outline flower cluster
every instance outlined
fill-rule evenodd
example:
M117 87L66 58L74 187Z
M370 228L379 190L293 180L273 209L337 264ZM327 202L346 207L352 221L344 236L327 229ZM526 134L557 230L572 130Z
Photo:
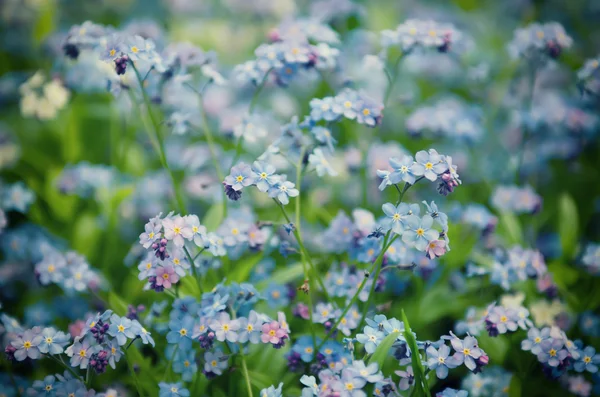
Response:
M600 354L596 354L595 349L591 346L584 347L581 341L571 341L562 330L556 327L546 327L541 329L536 328L532 328L528 331L527 338L521 342L521 349L528 351L537 356L538 361L543 365L545 373L555 378L559 377L568 371L597 373L600 362Z
M54 119L60 110L65 107L70 97L70 93L59 80L55 79L47 81L43 73L40 71L35 74L28 80L20 86L21 100L20 104L21 114L25 117L35 117L42 120L47 120Z
M283 25L271 32L270 37L271 43L260 45L255 51L256 59L236 66L233 72L239 80L257 85L267 78L268 74L272 72L277 83L286 87L301 71L314 69L325 70L336 68L339 50L331 46L339 41L335 32L326 25L315 20L298 20Z
M262 193L268 193L269 197L276 198L281 204L286 205L289 203L289 198L298 196L299 192L294 183L287 181L286 175L275 174L276 170L274 166L268 163L259 161L255 161L251 167L242 162L231 168L230 174L226 177L223 183L225 191L229 199L234 200L238 200L241 196L243 187L256 186Z
M383 190L388 186L396 185L404 181L407 185L413 185L419 180L425 178L432 182L441 179L438 185L438 192L445 196L452 192L461 182L457 170L457 166L453 164L452 157L440 154L434 149L429 149L429 151L421 151L417 152L414 159L409 155L405 155L399 158L393 157L389 159L389 163L391 170L378 170L377 174L382 180L379 189Z
M35 264L35 273L36 277L40 283L45 286L52 284L56 284L61 287L64 291L69 293L85 291L89 289L95 290L101 286L102 282L100 274L94 269L90 265L84 257L74 251L61 252L50 246L42 251L43 255L42 259Z
M438 101L431 106L425 106L417 108L414 112L409 115L406 120L406 127L409 133L414 136L432 138L443 137L453 140L457 139L468 143L475 142L481 139L483 132L480 109L467 106L459 100L454 98L447 98Z
M590 274L595 275L600 274L600 244L595 243L591 243L586 246L581 258L581 263Z
M536 213L541 209L542 199L530 186L519 187L515 186L498 185L495 189L490 200L493 207L500 211L503 211L517 213Z
M452 24L446 23L441 23L431 20L426 20L410 19L399 25L393 30L385 30L381 32L381 41L384 48L395 46L401 47L402 51L408 52L418 47L436 49L441 52L446 52L462 38L462 33L455 28Z
M13 211L19 212L25 214L35 199L34 193L21 182L19 182L12 184L5 184L0 181L0 211L4 212Z
M354 120L360 124L364 124L370 127L374 127L380 124L382 120L382 115L383 105L370 98L366 94L347 88L333 97L315 98L310 101L310 115L307 122L312 125L321 121L329 123L338 121L343 117L347 119Z
M572 44L572 40L565 31L561 24L554 22L550 22L544 24L534 23L515 31L513 40L508 45L508 49L511 56L516 59L522 57L537 60L548 58L558 58L562 51L569 48Z

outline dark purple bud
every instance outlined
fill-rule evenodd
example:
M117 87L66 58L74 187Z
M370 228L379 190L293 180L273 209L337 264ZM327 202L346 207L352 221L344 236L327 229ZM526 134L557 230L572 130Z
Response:
M14 347L10 344L8 344L5 348L5 352L6 356L9 361L15 361L14 353L16 352L16 348Z
M79 49L73 44L66 44L63 46L63 50L66 56L72 59L77 59L79 55Z
M119 75L124 75L126 71L127 65L129 61L129 59L127 55L123 55L122 57L117 58L114 60L116 73Z
M232 186L225 183L223 183L225 192L228 198L233 201L236 201L240 199L242 195L242 191L241 190L237 191L232 188Z

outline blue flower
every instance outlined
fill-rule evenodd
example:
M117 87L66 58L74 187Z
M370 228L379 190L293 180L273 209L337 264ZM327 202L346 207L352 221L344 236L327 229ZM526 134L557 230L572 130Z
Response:
M483 355L483 351L478 346L477 341L473 336L468 336L461 340L457 337L453 335L451 339L450 339L452 346L456 352L452 357L453 361L452 364L459 365L464 363L467 368L472 371L476 368L475 360Z
M41 334L42 339L38 347L41 353L53 355L59 354L63 353L65 346L69 343L70 339L68 335L62 332L58 331L53 328L44 328Z
M325 174L329 174L331 176L335 176L339 174L332 168L329 162L321 149L317 147L313 151L308 158L309 164L315 167L318 176L322 178Z
M364 333L356 335L356 339L365 346L366 353L373 354L377 347L384 337L384 333L370 326L365 326Z
M192 349L187 351L183 350L178 350L175 357L173 361L173 371L178 374L181 374L182 379L187 382L191 381L198 368L197 364L195 360L195 351Z
M448 170L448 165L444 161L443 156L439 155L434 149L430 149L429 152L423 151L416 152L416 163L413 164L412 171L415 176L425 176L429 181L434 181L442 174Z
M407 217L406 224L408 228L404 232L402 236L403 242L414 245L417 250L424 251L429 243L430 242L438 239L440 233L436 230L431 228L433 224L433 218L429 215L425 215L421 218L415 215L411 215Z
M224 182L232 187L233 190L238 191L242 190L243 188L251 185L254 183L254 179L252 171L249 165L242 162L231 168L230 174L226 177Z
M290 302L289 300L287 287L284 285L272 283L265 289L264 294L270 307L276 309L288 306Z
M41 355L40 350L38 346L42 343L42 336L40 335L32 329L33 330L26 330L21 336L17 336L9 343L17 350L14 352L14 356L17 361L22 361L27 358L34 359L38 359Z
M420 212L420 207L416 204L401 203L397 206L395 206L391 203L386 203L381 207L387 217L382 221L382 226L386 231L391 230L397 234L402 234L409 225L408 220Z
M127 342L127 338L134 339L135 335L132 329L132 324L131 320L125 317L120 317L116 314L112 314L110 318L110 326L108 332L108 334L116 338L118 342L121 346Z
M436 397L468 397L468 392L464 390L457 390L449 388L446 388L441 392L436 395Z
M224 242L222 238L215 233L210 232L207 236L208 249L211 254L215 256L226 256L226 250L224 246Z
M598 364L600 364L600 354L596 354L595 347L589 346L582 351L578 360L574 364L574 369L579 372L587 371L591 373L596 373L598 370Z
M254 179L256 183L258 190L262 192L266 192L276 183L277 177L275 174L276 168L272 165L263 161L255 161L252 166L252 170L254 173Z
M248 342L255 344L260 343L261 329L263 322L255 311L251 310L249 314L248 318L243 317L239 318L239 324L240 326L238 342L243 343Z
M324 120L329 122L337 120L341 115L339 112L339 106L336 106L335 99L332 97L326 97L321 99L315 98L310 101L310 106L311 110L310 115L313 122Z
M187 389L183 388L182 383L173 383L159 382L159 397L189 397L190 393Z
M226 340L230 342L234 343L238 341L238 334L237 332L240 328L240 322L236 319L232 320L229 314L225 312L221 312L218 317L209 321L209 325L211 329L215 332L215 336L218 341L222 342Z
M145 329L139 322L139 321L135 319L133 320L132 321L132 327L136 336L139 336L142 341L143 344L149 344L154 347L155 343L152 337L150 332Z
M302 393L302 397L309 396L316 396L318 395L320 390L319 389L316 379L314 376L303 375L300 379L301 383L307 387L303 389Z
M363 97L360 101L357 107L356 119L359 124L364 124L370 127L375 127L376 125L381 123L382 117L381 111L383 107L383 104L378 104L373 101L369 98Z
M207 351L204 356L205 365L204 366L204 371L207 373L213 373L216 375L221 375L228 367L228 356L225 355L218 349L213 352Z
M4 211L8 211L13 210L24 214L35 199L34 193L21 182L17 182L9 186L4 186L4 197L0 197L0 201L2 204Z
M280 383L277 388L273 386L263 389L259 392L260 397L282 397L282 391L283 383Z
M71 356L70 363L71 367L78 367L85 370L88 366L91 356L101 350L100 346L93 343L95 342L92 338L86 337L79 340L76 339L75 343L67 349L67 354Z
M359 104L359 97L357 92L353 90L349 89L345 89L335 97L335 112L343 114L347 118L352 120L357 117L357 107Z
M289 203L289 197L294 197L298 196L299 192L295 187L295 184L291 182L283 180L279 180L269 190L269 197L277 198L281 204L286 205Z
M342 389L339 397L365 397L366 393L362 389L367 383L365 379L361 377L356 376L356 373L350 368L346 368L342 370L341 379L341 383Z
M100 59L104 61L112 61L119 57L121 57L126 50L125 44L121 35L115 33L108 36L104 45L104 48L100 55Z
M309 364L312 360L314 355L314 348L312 339L309 335L305 335L298 338L295 344L293 345L292 350L300 355L301 360ZM318 339L316 343L321 343Z
M444 379L447 377L449 368L455 368L457 365L449 355L450 353L450 349L446 344L442 344L437 351L434 346L429 346L426 351L427 355L427 364L430 370L435 370L436 374L439 379Z
M167 339L168 343L173 344L178 343L181 350L187 350L191 348L192 344L191 338L194 328L194 318L190 315L186 315L180 320L176 319L171 321L169 324L170 331L167 335Z
M377 170L376 173L378 177L382 179L378 187L380 191L382 191L388 186L392 185L392 183L390 179L389 180L390 175L390 171L384 170Z
M381 372L378 367L378 363L372 363L367 366L365 364L362 360L357 360L353 362L351 367L349 367L349 370L354 371L356 376L361 378L370 383L375 383L383 380L383 376Z
M282 46L278 43L273 44L263 44L256 48L255 53L257 57L257 61L256 62L257 66L261 71L266 72L271 69L277 69L282 67L283 52Z
M406 182L410 184L414 184L416 179L412 171L412 167L414 163L412 156L405 155L407 156L401 156L398 160L398 158L393 157L389 159L389 163L393 170L389 175L389 179L392 184L396 184L402 181Z
M330 153L334 153L334 146L337 142L333 137L330 129L322 126L315 126L311 128L311 132L315 137L316 140L322 144L326 145L330 152Z
M31 396L37 396L52 397L56 396L57 387L55 385L56 379L54 375L48 375L42 380L38 380L32 383L32 388L35 393L31 393L32 389L28 390L26 395Z
M522 350L526 351L530 351L537 356L541 351L541 342L551 337L550 336L550 328L547 327L541 330L541 331L536 328L529 329L527 335L527 339L521 342L521 346Z

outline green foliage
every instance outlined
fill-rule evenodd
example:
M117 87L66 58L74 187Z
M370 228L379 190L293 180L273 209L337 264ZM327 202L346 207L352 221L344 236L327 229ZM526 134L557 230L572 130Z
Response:
M572 197L567 192L560 195L559 202L558 228L562 250L562 257L566 260L574 259L577 249L577 243L579 239L579 221L577 207Z
M369 364L374 362L377 363L379 368L382 368L385 360L388 356L390 350L394 343L397 339L401 332L392 332L384 338L368 361Z
M415 379L414 387L418 397L431 397L431 395L427 383L424 369L421 360L421 356L414 335L413 335L406 315L402 309L401 314L405 329L404 335L411 353L412 368L413 368Z

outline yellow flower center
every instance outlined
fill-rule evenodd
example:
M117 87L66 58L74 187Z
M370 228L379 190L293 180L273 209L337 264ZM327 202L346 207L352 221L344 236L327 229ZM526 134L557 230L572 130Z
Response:
M192 229L193 233L197 233L199 229L198 228L197 226L193 226Z
M117 327L119 332L124 332L125 328L123 325L118 325L118 327Z
M300 50L297 48L293 48L292 51L293 54L295 55L299 54Z
M224 324L222 327L223 330L225 331L229 331L230 328L228 324Z
M154 232L150 232L148 236L149 236L150 240L151 239L155 236L155 233Z
M464 355L470 355L470 349L466 348L464 348L463 351Z
M274 330L270 330L269 333L270 336L272 337L276 336L276 331Z
M190 366L190 362L186 360L185 362L184 360L184 365L185 367L189 367Z
M263 172L260 174L260 178L262 179L266 179L268 175L266 174L268 173Z
M49 337L46 338L46 343L48 344L52 344L53 342L53 338Z
M545 35L543 31L539 30L536 32L536 36L540 39L543 39Z
M551 349L549 352L549 355L552 357L556 356L557 352L555 349Z
M400 218L400 214L396 213L395 213L392 218L393 218L394 221L396 221L400 220L401 216Z
M431 30L428 32L429 36L434 37L438 36L437 35L437 32L435 30Z
M116 354L116 349L117 348L113 347L111 348L111 352L113 355Z
M151 269L152 265L150 262L146 264L146 269Z
M254 330L253 326L250 324L248 324L247 327L247 331L250 332Z
M427 162L425 165L425 168L429 170L433 168L433 164L431 162Z
M109 52L110 56L113 57L116 55L116 51L115 49L111 49Z
M53 264L49 264L51 265L48 265L47 269L49 273L51 273L55 271L55 266Z
M354 389L354 385L351 383L346 383L345 386L346 390L349 390L350 391Z
M176 226L173 228L173 232L176 234L180 234L181 232L181 228L177 226Z
M244 179L244 177L240 175L239 174L236 178L237 183L238 182L242 182Z
M591 361L591 357L587 356L585 356L583 360L586 364L590 363Z
M79 351L79 356L82 357L86 357L86 350L83 349Z
M500 321L504 323L505 322L508 320L506 316L501 316Z
M306 347L305 350L306 353L312 353L313 351L314 350L310 347Z
M217 366L217 362L216 360L212 360L211 362L211 366L215 367Z
M350 101L345 101L344 103L344 107L347 108L351 108L352 106L352 102Z
M273 298L279 298L280 296L280 292L278 291L273 291L272 294Z
M171 390L173 393L177 393L178 389L179 388L173 387L172 386Z
M52 390L52 386L50 385L46 385L45 388L46 391L50 391Z
M133 46L132 45L131 50L133 53L137 53L139 52L139 48L137 46Z
M234 235L238 235L239 233L239 229L237 228L233 228L231 232Z
M373 250L372 248L368 250L367 253L369 256L370 256L374 255L374 251L375 253L374 248Z
M425 229L419 228L416 231L417 235L422 236L423 236L425 231L423 230Z
M370 115L371 111L370 113L370 110L365 108L362 112L364 116L366 116Z
M534 339L535 343L540 343L541 342L541 338L539 337L537 337Z
M180 265L180 260L178 258L174 258L173 263L176 265Z
M186 336L187 334L187 330L185 328L181 328L179 332L181 336Z
M415 35L417 34L417 29L415 27L411 27L409 30L409 34L414 36Z
M26 341L23 343L23 347L26 349L28 349L32 347L32 343L30 341Z
M442 357L438 357L438 361L440 364L444 364L445 363L445 359Z
M168 280L169 279L169 275L168 273L164 273L162 276L162 277L164 280Z

